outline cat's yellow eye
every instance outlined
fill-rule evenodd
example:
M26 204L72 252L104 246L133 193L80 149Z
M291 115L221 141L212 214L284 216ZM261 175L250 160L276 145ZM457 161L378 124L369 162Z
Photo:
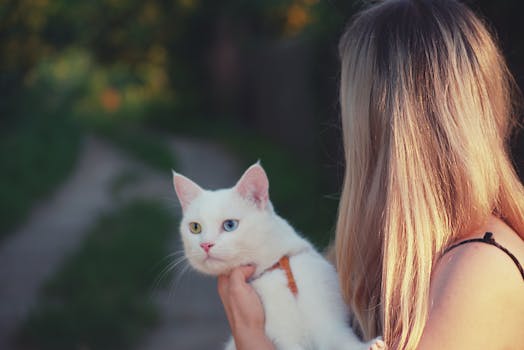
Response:
M200 234L202 230L201 225L199 223L195 222L191 222L190 224L189 222L189 228L191 233L196 234Z

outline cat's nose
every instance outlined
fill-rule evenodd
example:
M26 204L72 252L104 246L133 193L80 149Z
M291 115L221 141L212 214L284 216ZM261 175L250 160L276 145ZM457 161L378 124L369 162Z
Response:
M210 249L214 246L214 243L206 242L200 244L201 248L207 253L208 253Z

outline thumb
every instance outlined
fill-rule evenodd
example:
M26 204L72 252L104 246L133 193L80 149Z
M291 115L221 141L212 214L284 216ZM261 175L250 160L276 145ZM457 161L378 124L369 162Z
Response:
M251 265L244 265L246 266L242 266L235 268L231 274L231 279L236 281L241 280L245 283L248 279L252 276L256 269L255 266Z
M247 265L239 267L241 272L246 280L251 277L254 273L256 269L257 268L253 265Z

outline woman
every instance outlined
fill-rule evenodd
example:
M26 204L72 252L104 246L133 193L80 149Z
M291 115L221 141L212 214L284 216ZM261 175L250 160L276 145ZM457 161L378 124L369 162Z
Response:
M505 62L485 25L465 6L454 1L391 0L381 2L363 11L353 20L340 41L340 52L342 64L340 98L346 160L345 179L339 209L335 249L337 266L343 295L353 314L354 326L367 340L382 334L390 349L524 349L524 331L524 272L518 270L524 261L524 190L515 173L508 155L508 140L514 125L516 88ZM265 337L263 310L257 295L245 281L252 271L250 267L242 267L219 279L219 289L238 349L272 349L274 345Z

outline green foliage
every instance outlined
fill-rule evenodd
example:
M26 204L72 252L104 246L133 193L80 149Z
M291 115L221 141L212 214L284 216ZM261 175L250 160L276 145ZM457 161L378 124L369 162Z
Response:
M165 95L163 73L153 66L144 65L139 72L130 70L125 64L116 64L109 66L99 66L94 63L90 54L84 50L77 48L70 48L62 53L43 61L32 75L38 81L46 81L49 86L75 91L71 98L71 103L66 107L67 111L81 126L106 138L138 159L151 166L165 171L175 166L172 153L167 145L160 138L145 131L140 126L143 120L166 104L169 99Z
M18 339L23 344L44 349L60 350L86 348L102 350L128 349L156 320L156 313L148 294L158 272L154 268L166 254L172 225L171 215L160 202L136 201L115 213L104 216L92 230L81 248L45 286L44 294L39 303L23 326Z
M8 1L6 6L0 6L0 37L3 43L0 47L0 70L13 76L13 80L22 78L43 59L50 57L71 47L82 48L90 53L96 65L123 68L124 76L142 76L144 70L155 71L166 80L163 87L173 103L172 107L180 114L191 114L194 118L211 112L215 101L210 67L213 51L225 23L234 37L234 45L247 53L269 41L290 37L314 35L318 32L328 32L335 36L346 14L347 2L337 1L299 0L229 0L225 1L205 0L168 0L124 1L105 0L87 1L70 0L38 1L23 0L19 1ZM7 90L14 81L5 85Z

